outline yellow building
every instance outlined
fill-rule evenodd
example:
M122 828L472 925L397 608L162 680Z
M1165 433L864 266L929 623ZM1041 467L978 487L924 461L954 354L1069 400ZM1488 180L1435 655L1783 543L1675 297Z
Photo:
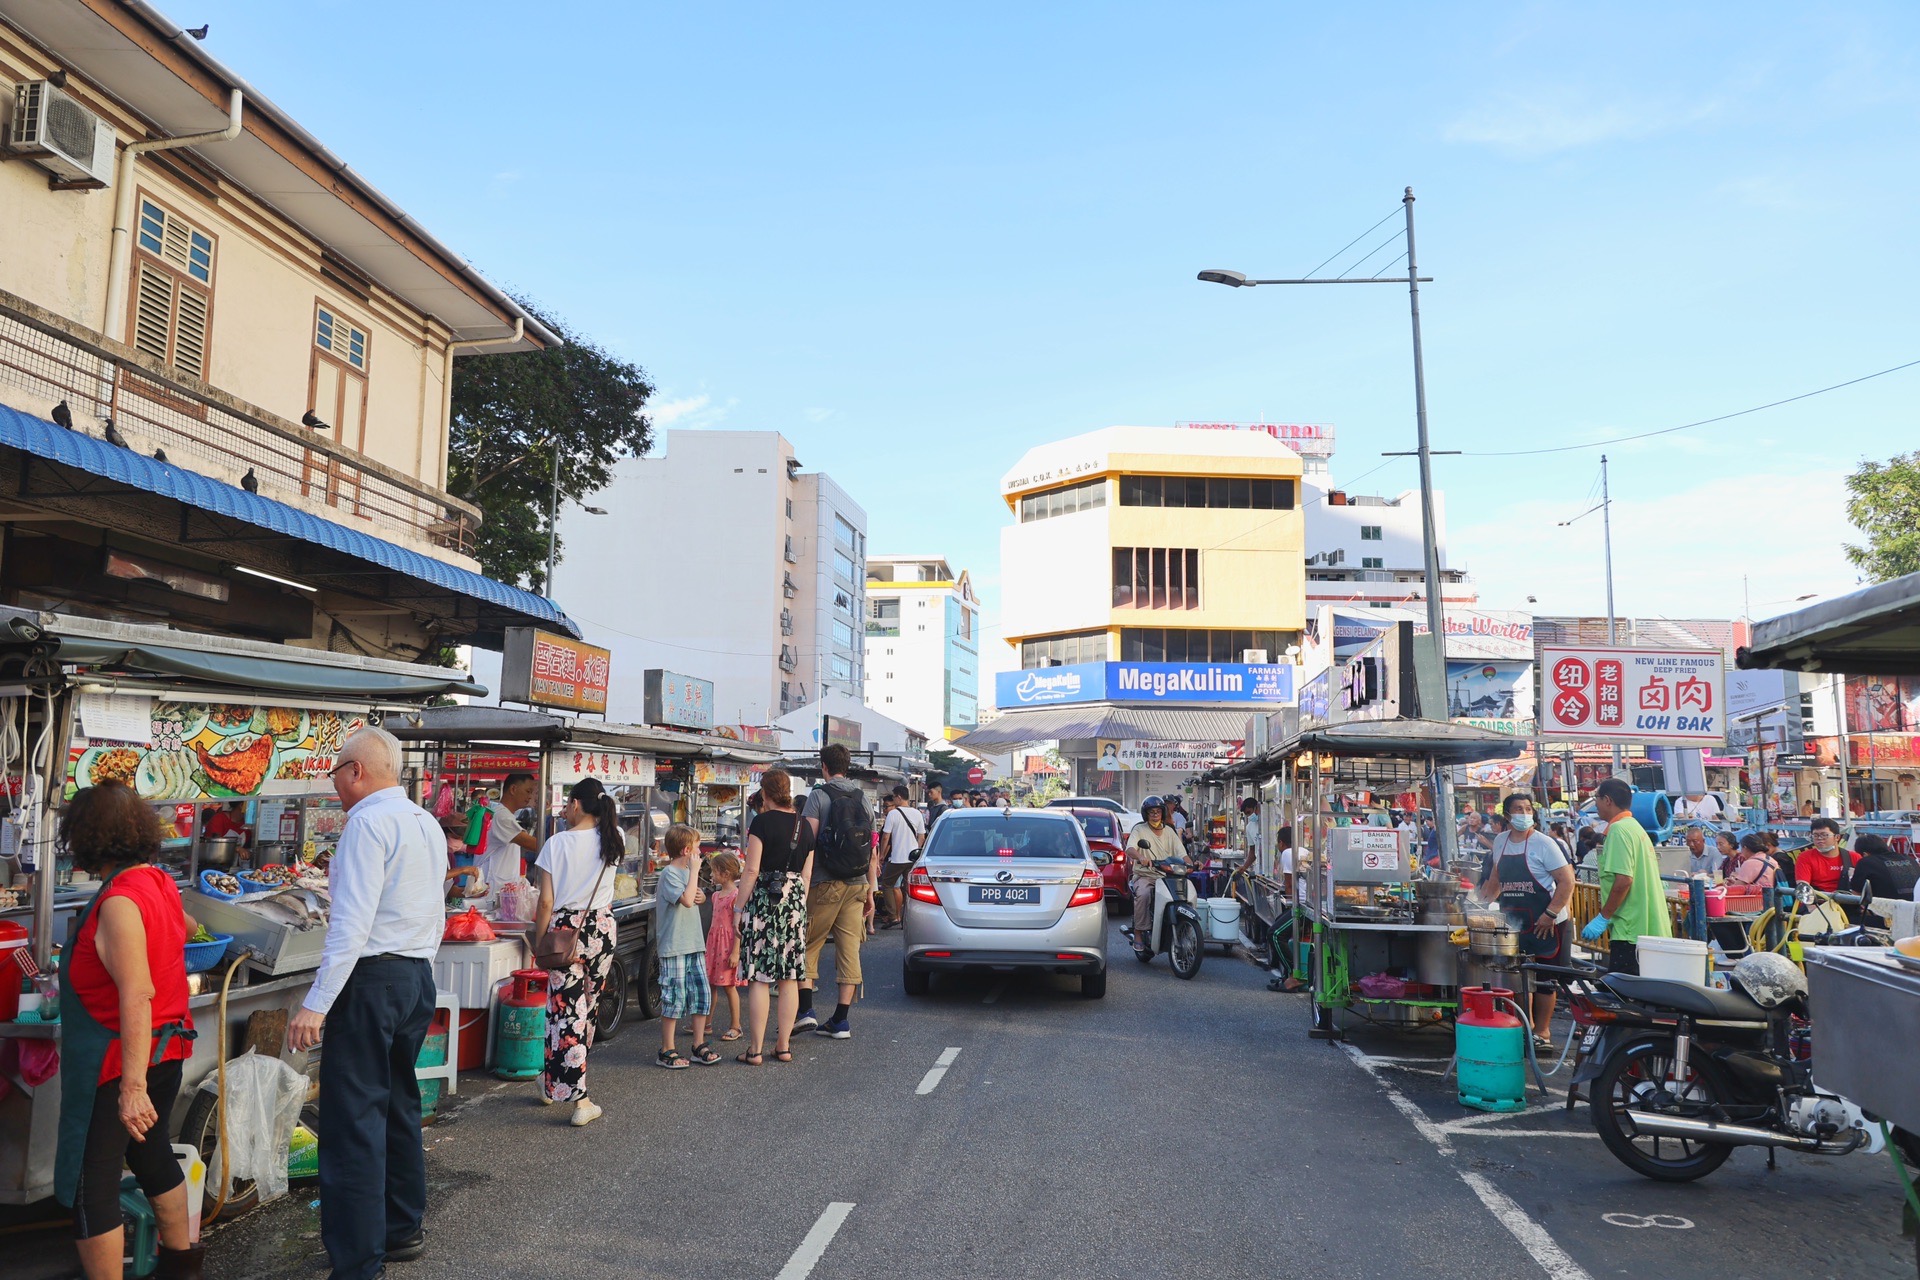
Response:
M1002 634L1019 649L1019 668L1103 661L1148 662L1279 663L1304 628L1304 521L1300 507L1302 459L1279 441L1257 433L1171 428L1114 427L1031 449L1003 479L1002 494L1016 522L1002 532Z
M439 640L495 637L501 627L562 619L546 601L481 578L471 554L479 511L445 489L452 362L463 354L534 350L558 340L288 116L150 7L102 0L0 0L0 104L7 146L0 153L0 487L0 603L84 609L297 643L415 652ZM118 468L90 442L117 443L134 457ZM55 422L72 436L36 435ZM257 571L300 584L273 587Z
M1029 742L1054 741L1074 766L1074 790L1109 794L1135 805L1143 795L1174 790L1197 771L1229 757L1244 741L1249 717L1293 700L1294 658L1306 620L1301 456L1271 436L1252 432L1172 428L1113 427L1034 448L1003 478L1002 493L1015 522L1001 531L1001 631L1016 660L994 680L998 717L961 740L968 749L993 751Z

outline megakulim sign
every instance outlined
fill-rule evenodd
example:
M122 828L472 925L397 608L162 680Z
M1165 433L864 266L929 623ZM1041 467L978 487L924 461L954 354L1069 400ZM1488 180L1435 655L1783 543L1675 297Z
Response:
M999 673L996 679L996 702L1001 709L1110 700L1123 702L1178 703L1283 704L1294 701L1294 667L1289 664L1166 663L1110 662L1083 664Z

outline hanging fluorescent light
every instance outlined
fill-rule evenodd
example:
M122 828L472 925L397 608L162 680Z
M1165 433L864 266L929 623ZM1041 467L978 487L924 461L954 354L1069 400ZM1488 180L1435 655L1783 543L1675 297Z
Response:
M281 585L293 589L317 594L318 588L269 573L235 564L234 571Z

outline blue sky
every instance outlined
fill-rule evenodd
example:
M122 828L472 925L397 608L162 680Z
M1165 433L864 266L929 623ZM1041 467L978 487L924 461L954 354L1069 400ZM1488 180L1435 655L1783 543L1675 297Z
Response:
M901 6L261 3L169 0L175 19L214 24L208 46L479 267L653 374L663 424L780 430L867 506L874 551L942 551L977 574L993 615L1002 474L1029 444L1111 424L1258 419L1333 423L1341 434L1334 475L1351 481L1412 440L1406 293L1390 287L1231 291L1193 281L1202 266L1288 276L1305 270L1395 207L1403 185L1416 192L1434 447L1486 452L1601 439L1744 408L1920 358L1914 313L1920 8L1909 4L1558 5L1554 4ZM1611 450L1620 610L1727 617L1741 611L1744 573L1759 617L1804 593L1848 588L1841 478L1860 460L1920 446L1920 368L1776 411ZM1597 476L1597 450L1539 458L1459 457L1437 463L1451 510L1453 559L1474 570L1486 604L1593 613L1602 608L1598 517L1562 530ZM1416 481L1404 459L1358 483L1394 493Z

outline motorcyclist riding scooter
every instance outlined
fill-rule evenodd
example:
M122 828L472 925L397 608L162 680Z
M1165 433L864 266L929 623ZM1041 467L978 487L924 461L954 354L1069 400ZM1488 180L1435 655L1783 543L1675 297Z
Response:
M1141 805L1142 820L1127 836L1131 886L1134 904L1131 940L1137 956L1144 964L1159 950L1167 950L1177 976L1190 979L1198 970L1203 949L1200 924L1193 891L1185 876L1189 867L1185 847L1178 833L1166 820L1166 805L1160 796L1150 794Z

